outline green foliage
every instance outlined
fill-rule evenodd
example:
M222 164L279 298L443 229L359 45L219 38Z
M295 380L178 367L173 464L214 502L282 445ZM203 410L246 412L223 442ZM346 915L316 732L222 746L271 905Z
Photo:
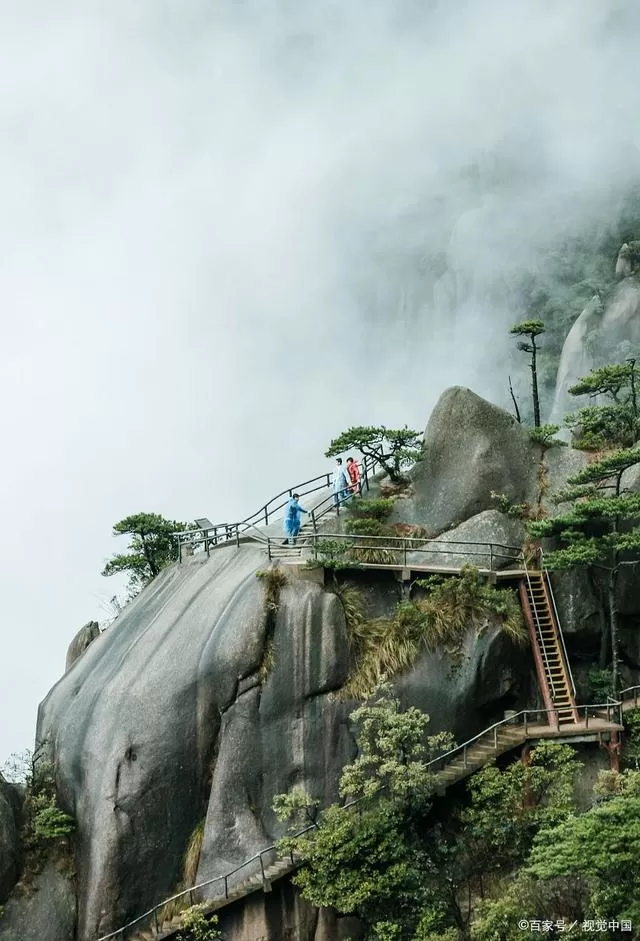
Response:
M393 508L395 501L393 498L364 498L349 504L349 514L356 519L366 518L383 522L389 517Z
M354 666L342 691L343 696L361 699L369 696L384 676L392 677L414 663L422 649L444 649L457 664L462 659L462 645L468 630L475 630L479 637L490 624L495 624L517 643L526 642L527 635L520 606L514 593L507 589L498 589L485 583L474 566L465 566L459 576L452 577L434 576L414 583L425 590L425 596L415 600L399 602L392 618L365 619L364 614L346 623L353 652Z
M588 676L591 693L592 701L599 704L606 702L608 697L613 697L614 695L612 670L606 669L601 669L597 667L591 667L588 672Z
M58 804L53 766L49 760L47 743L42 743L34 752L27 750L20 754L14 754L4 767L7 778L24 786L24 799L22 809L21 843L24 853L22 880L28 882L39 871L51 852L63 846L68 851L70 836L74 833L75 825L73 818L62 810Z
M352 546L352 541L345 540L325 539L320 539L315 546L315 559L307 562L311 566L319 562L325 569L338 570L356 567L358 563L351 559L349 552Z
M544 322L537 320L527 320L513 325L510 329L511 334L522 336L527 336L531 338L535 337L545 332L545 327Z
M401 799L410 798L413 805L424 802L433 791L434 781L427 762L453 748L453 740L448 732L426 738L426 729L429 723L429 716L414 707L402 711L389 682L383 682L377 688L372 698L353 712L350 717L357 726L358 757L343 770L340 781L340 795L351 798L372 798L382 787L389 797Z
M393 482L403 482L402 470L419 460L422 455L421 434L406 427L398 429L390 429L384 426L358 426L349 428L331 441L325 455L327 457L337 456L353 449L366 456L374 458L388 475Z
M629 919L638 924L640 920L640 797L635 785L627 789L622 788L619 794L578 816L571 816L538 836L531 855L530 870L536 878L547 880L559 877L585 877L588 883L587 916L596 917L606 914L608 918Z
M434 786L427 760L452 744L449 736L425 737L429 718L414 708L402 712L388 684L382 684L372 701L351 714L356 726L358 757L344 769L340 782L340 794L360 798L357 809L332 805L316 818L317 802L309 799L300 788L274 800L274 808L281 820L293 816L294 824L303 825L310 819L318 823L310 832L301 836L290 836L280 842L284 852L294 851L306 864L293 879L304 898L317 906L331 906L341 913L356 913L364 923L368 941L393 938L399 941L410 941L422 918L424 903L423 872L426 860L414 825L416 813L428 811L428 799ZM424 932L415 937L428 937Z
M178 559L178 545L172 534L189 530L190 524L168 520L157 514L139 513L127 517L116 523L113 528L113 536L128 535L132 537L128 547L129 552L124 554L116 554L106 563L101 575L106 576L122 573L129 574L129 589L131 596L135 596L142 588L158 575L161 570Z
M70 835L75 827L73 818L58 807L55 794L44 792L33 795L30 799L30 811L32 822L32 838L34 845L39 846L48 841L57 841Z
M492 500L497 504L497 509L504 514L511 518L525 520L534 518L532 509L529 503L517 504L513 503L506 494L491 491L490 495Z
M223 938L218 926L218 919L216 915L206 916L203 905L197 904L185 910L182 916L182 929L178 935L178 941L218 941Z
M346 529L348 534L362 538L349 540L349 547L345 554L345 560L373 564L395 564L398 560L398 553L392 547L396 546L402 547L402 540L393 535L385 524L374 518L363 517L346 521Z
M537 430L541 425L538 381L537 364L537 357L538 347L536 341L536 337L545 332L545 327L543 322L539 320L528 320L516 324L511 328L510 332L515 335L528 337L528 341L518 341L517 348L522 351L531 354L530 366L532 378L532 397L534 425Z
M560 426L552 424L545 424L532 428L529 431L530 437L533 442L541 445L545 448L556 446L567 446L567 443L554 437L560 429Z
M640 709L634 709L624 713L624 724L625 730L622 754L625 765L633 767L636 771L640 771Z
M606 399L597 404L584 407L566 418L566 424L574 431L574 446L586 450L601 450L619 447L630 448L640 439L640 416L638 412L637 392L640 373L636 366L635 360L631 359L627 363L607 365L597 368L568 390L573 394L595 396Z

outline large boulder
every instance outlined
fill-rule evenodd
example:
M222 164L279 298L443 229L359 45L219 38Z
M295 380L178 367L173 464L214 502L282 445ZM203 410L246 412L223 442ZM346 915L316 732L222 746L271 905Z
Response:
M416 551L407 553L407 563L418 565L438 565L456 568L469 564L481 568L499 569L512 565L520 550L525 538L524 524L519 520L510 518L497 510L493 509L483 511L443 534L438 538L434 546L426 551Z
M96 638L100 636L100 629L97 621L90 621L80 629L74 637L68 648L66 657L65 670L69 670L70 668Z
M255 574L269 563L259 547L224 547L165 570L85 652L51 692L39 710L38 741L56 743L53 756L61 804L76 818L80 941L87 941L120 925L172 892L181 878L183 854L193 829L207 813L207 828L201 859L205 870L235 866L280 835L271 812L272 796L297 780L312 781L323 799L333 799L338 771L353 752L346 705L330 702L330 691L340 686L349 668L343 611L336 597L305 581L284 589L272 636L264 587Z
M424 437L424 457L412 471L413 495L396 503L391 521L412 523L424 526L434 536L496 505L491 496L492 491L505 494L512 503L536 503L540 448L531 442L528 431L505 411L478 396L467 388L454 387L445 391L437 403L429 420Z
M49 861L41 873L34 877L32 886L19 892L16 890L6 904L0 920L0 941L75 941L76 903L75 889L71 877L64 872L64 868Z
M5 781L0 773L0 905L6 900L17 878L17 872L19 845L18 809L19 799L14 787Z

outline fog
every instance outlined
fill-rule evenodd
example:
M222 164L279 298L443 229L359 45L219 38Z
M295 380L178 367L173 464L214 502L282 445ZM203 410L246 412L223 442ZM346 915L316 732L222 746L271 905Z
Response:
M327 441L352 423L423 426L441 391L460 382L501 403L505 397L506 328L515 318L513 284L567 234L604 226L638 171L640 93L636 71L640 13L635 0L384 2L123 0L46 3L25 1L0 7L0 308L3 328L0 357L3 523L1 582L0 758L32 744L37 704L62 673L67 644L84 622L106 617L106 602L123 584L98 575L108 555L125 547L110 535L113 522L143 509L177 519L243 517L277 491L325 470Z

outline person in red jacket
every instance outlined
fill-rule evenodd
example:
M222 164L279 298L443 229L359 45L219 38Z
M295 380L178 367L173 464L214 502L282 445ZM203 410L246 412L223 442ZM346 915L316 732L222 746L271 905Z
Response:
M361 488L361 474L359 464L351 457L347 458L346 467L351 483L350 488L353 494L359 493Z

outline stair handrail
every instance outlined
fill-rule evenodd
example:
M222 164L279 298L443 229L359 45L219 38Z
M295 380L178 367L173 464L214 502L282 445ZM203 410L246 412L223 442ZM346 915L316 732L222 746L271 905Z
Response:
M322 484L299 495L304 496L332 486L332 472L329 471L301 483L292 486L278 493L257 510L242 520L235 522L223 522L213 523L206 531L221 529L226 531L226 538L222 538L216 545L231 541L250 529L257 526L258 521L264 521L267 525L270 519L287 505L288 500L294 493L302 490L309 485L322 480ZM177 539L178 547L186 542L195 545L212 541L211 537L204 535L200 539L189 538L203 532L203 528L196 528L170 534ZM379 461L369 455L364 455L360 464L363 470L362 480L368 489L369 475L374 473ZM319 515L322 516L331 510L333 502L333 493L318 505L329 504L326 510ZM286 495L286 500L274 507L273 503ZM316 507L310 512L317 518Z
M576 693L576 689L572 673L563 633L549 574L544 562L544 552L541 545L539 548L540 564L541 570L545 579L545 583L552 602L557 630L560 637L566 667L571 685L572 692L575 700Z
M544 659L548 678L548 682L552 695L553 700L555 700L556 692L552 673L551 672L539 618L535 603L533 591L529 571L524 553L522 557L526 580L529 588L529 593L531 600L530 607L535 621L540 650Z
M314 549L321 545L322 541L350 543L359 549L386 549L392 552L404 552L403 564L407 564L406 551L411 551L444 555L465 555L486 556L489 549L490 555L489 571L493 571L493 560L502 559L509 563L519 563L522 558L521 547L504 544L464 540L449 542L436 538L430 539L420 536L363 535L356 533L315 533L311 536L301 532L297 546L302 548L309 547L309 539L313 540ZM280 537L266 537L265 542L271 559L271 549L281 547Z
M640 707L640 685L635 685L626 688L620 691L619 695L621 703L630 698L630 697L624 694L633 693L634 708Z

